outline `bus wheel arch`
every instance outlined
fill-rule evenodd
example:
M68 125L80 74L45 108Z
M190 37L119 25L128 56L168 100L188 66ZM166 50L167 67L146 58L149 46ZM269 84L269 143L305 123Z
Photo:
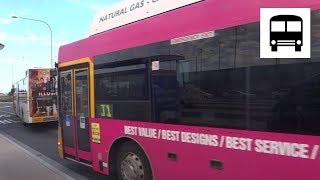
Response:
M153 178L153 173L150 160L147 155L145 151L143 149L139 144L139 143L132 139L128 137L122 137L116 140L115 140L110 149L110 151L108 157L109 174L110 174L116 177L120 180L124 179L118 177L122 177L120 167L123 166L123 162L125 162L126 158L134 157L134 159L138 159L139 160L134 163L138 164L141 163L144 171L143 172L144 178L139 178L139 180L141 179L148 180L152 180Z

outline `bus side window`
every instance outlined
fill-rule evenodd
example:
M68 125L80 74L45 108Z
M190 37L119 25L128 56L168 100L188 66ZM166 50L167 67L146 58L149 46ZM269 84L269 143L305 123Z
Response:
M148 97L148 85L146 68L146 64L136 64L134 65L125 65L113 67L104 67L100 69L96 69L95 74L95 86L98 88L95 88L96 110L96 116L102 118L109 118L126 120L149 121L150 117L150 112L151 106Z

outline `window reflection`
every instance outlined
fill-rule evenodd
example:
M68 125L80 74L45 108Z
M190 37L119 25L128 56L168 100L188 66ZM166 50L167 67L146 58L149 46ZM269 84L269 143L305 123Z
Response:
M96 101L106 101L114 99L132 100L132 96L138 99L146 97L150 87L152 105L152 109L145 108L143 112L147 113L152 112L154 121L158 122L241 129L309 134L320 134L320 123L316 120L320 118L320 93L319 89L320 65L320 15L319 11L312 12L311 42L312 46L311 59L260 59L260 31L258 22L216 30L215 37L171 45L169 41L161 42L99 56L95 57L95 64L99 65L106 61L114 62L119 61L129 61L135 58L139 58L164 55L184 57L178 60L173 58L159 61L160 69L147 74L149 66L145 67L145 71L133 69L123 65L120 74L117 69L110 70L102 69L96 70ZM115 105L113 111L118 112ZM146 76L151 76L150 81Z

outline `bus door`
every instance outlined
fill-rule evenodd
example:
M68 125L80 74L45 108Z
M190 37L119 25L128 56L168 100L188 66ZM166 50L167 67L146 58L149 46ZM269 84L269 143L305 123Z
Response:
M89 129L89 109L89 77L88 68L84 67L86 68L72 69L60 72L60 97L60 125L62 129L62 133L64 154L66 158L70 158L86 163L90 164L91 162L90 144Z

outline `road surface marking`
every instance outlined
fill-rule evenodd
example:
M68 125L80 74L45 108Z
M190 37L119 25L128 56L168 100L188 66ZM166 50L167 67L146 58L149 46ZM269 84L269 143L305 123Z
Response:
M7 114L16 115L15 113L4 111L0 110L0 112L7 113Z
M14 123L18 123L23 121L15 121L8 119L4 120L0 120L0 125L9 124Z
M0 115L0 118L4 117L7 118L11 117L11 115L3 114L5 115Z
M5 107L0 107L0 109L9 108L10 107L11 108L13 106L3 106Z
M9 124L14 123L9 120L0 120L0 124Z

